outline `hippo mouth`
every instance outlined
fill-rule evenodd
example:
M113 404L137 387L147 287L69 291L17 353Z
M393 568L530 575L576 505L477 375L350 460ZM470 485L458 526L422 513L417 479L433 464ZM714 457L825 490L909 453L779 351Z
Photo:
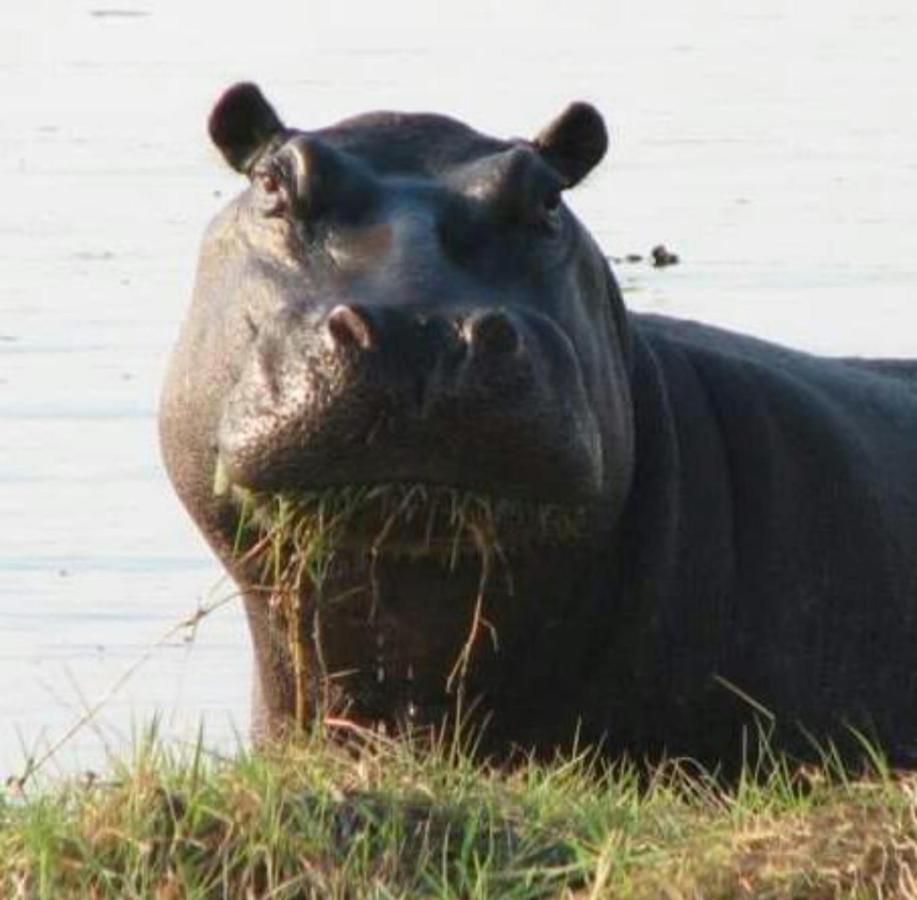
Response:
M589 509L584 505L518 499L450 486L400 482L335 486L311 490L259 492L228 483L218 465L214 487L215 494L229 494L238 509L237 549L256 540L275 549L284 548L288 560L294 558L310 569L319 558L340 552L363 553L376 557L436 558L452 569L464 555L504 557L537 550L542 547L579 543L589 531Z
M429 687L422 703L408 662L376 659L374 681L355 690L368 722L387 718L380 710L403 709L411 722L420 714L437 719L431 710L446 709L447 697L463 684L476 647L489 633L496 647L497 633L488 620L484 604L498 573L508 595L514 594L512 570L515 558L581 542L590 529L587 507L505 498L442 485L395 483L337 486L314 490L257 492L229 483L218 464L213 491L230 497L238 512L235 553L260 568L259 580L272 610L282 618L295 687L295 722L305 728L309 711L333 709L328 687L340 681L328 665L323 622L343 606L359 607L361 594L369 606L364 622L372 627L382 603L382 570L396 569L410 581L412 568L438 569L453 588L443 589L443 603L431 605L431 616L451 616L449 598L470 611L441 682ZM318 665L317 679L308 675L306 662L311 657ZM399 681L396 672L407 672Z

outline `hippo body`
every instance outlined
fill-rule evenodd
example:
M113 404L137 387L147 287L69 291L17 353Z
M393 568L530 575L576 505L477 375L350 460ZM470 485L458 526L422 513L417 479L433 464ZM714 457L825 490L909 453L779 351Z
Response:
M820 358L699 324L650 316L631 316L635 352L632 373L637 438L633 504L622 516L620 576L636 618L650 608L657 612L640 624L644 649L635 653L633 677L651 709L652 697L665 697L666 711L648 718L658 730L646 742L720 760L734 743L752 698L773 716L780 747L810 757L814 739L826 737L855 753L850 725L873 738L898 760L910 756L907 714L915 699L914 667L906 646L915 627L917 484L913 454L917 400L917 368L910 362ZM647 657L658 660L655 671L641 664ZM677 719L685 729L676 743Z
M194 300L170 367L161 407L162 446L169 474L190 513L243 590L256 656L255 730L264 736L283 732L305 687L310 715L412 729L440 726L458 711L482 727L482 752L503 756L515 748L547 755L576 741L646 758L673 753L726 764L745 753L750 729L763 722L780 748L807 756L825 739L854 754L859 732L875 739L895 761L911 761L917 738L917 663L917 363L903 361L820 358L696 323L627 312L605 257L559 197L597 163L607 147L604 126L592 107L576 103L532 141L496 141L444 117L373 113L314 133L288 130L252 84L227 91L211 116L210 133L230 164L250 177L251 186L215 219L204 242ZM400 539L394 513L374 533L349 533L330 561L321 586L296 583L304 659L298 671L261 565L239 552L240 497L398 484L401 498L486 495L488 511L444 564L408 526ZM576 528L545 527L553 515Z

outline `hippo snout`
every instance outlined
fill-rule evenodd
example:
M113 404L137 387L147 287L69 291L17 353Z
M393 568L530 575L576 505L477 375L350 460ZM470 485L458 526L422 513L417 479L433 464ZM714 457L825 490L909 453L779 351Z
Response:
M253 490L272 491L397 481L438 484L489 491L498 484L500 493L541 499L586 500L600 489L601 461L597 428L591 423L578 369L569 343L552 323L505 307L474 308L447 316L393 308L338 302L324 315L291 321L288 315L260 333L238 381L226 402L218 431L219 462L232 482Z
M495 360L509 361L513 357L519 357L523 350L521 335L511 316L502 309L475 312L450 324L445 321L438 323L422 316L402 323L400 329L390 327L387 335L385 324L374 321L373 314L358 306L342 304L333 308L325 320L327 338L333 350L361 352L384 348L385 344L407 336L406 332L412 329L417 333L428 331L437 332L436 339L441 341L441 346L433 348L434 352L455 351L464 352L468 360L473 360L472 365L488 364ZM421 340L428 339L426 335L421 335Z

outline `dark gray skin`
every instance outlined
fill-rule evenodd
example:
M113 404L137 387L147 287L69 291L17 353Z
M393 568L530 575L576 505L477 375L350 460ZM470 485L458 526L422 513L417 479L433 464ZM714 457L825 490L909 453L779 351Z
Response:
M851 725L877 741L896 762L911 762L917 738L917 663L917 363L818 358L691 322L628 313L604 255L559 197L598 164L608 144L601 116L586 104L574 104L533 140L496 141L443 116L378 113L307 133L286 128L253 85L236 85L211 114L210 133L230 164L250 177L250 186L217 217L205 236L193 304L173 357L162 401L161 436L168 472L183 502L244 592L256 657L255 731L278 735L291 717L294 691L287 645L250 568L232 550L239 510L230 495L214 496L217 455L234 483L259 492L395 482L441 485L585 509L588 529L574 545L505 546L509 577L491 579L484 612L497 637L476 646L462 691L473 722L485 723L481 751L503 756L516 747L546 755L577 741L639 756L688 755L708 763L735 763L762 721L780 749L811 757L815 741L834 740L845 755L857 752ZM380 559L371 593L367 547L351 546L336 560L332 588L352 598L321 616L320 637L328 683L311 667L313 698L329 685L334 706L356 722L435 727L456 707L445 681L468 633L480 576L479 562L463 556L452 572L433 559Z

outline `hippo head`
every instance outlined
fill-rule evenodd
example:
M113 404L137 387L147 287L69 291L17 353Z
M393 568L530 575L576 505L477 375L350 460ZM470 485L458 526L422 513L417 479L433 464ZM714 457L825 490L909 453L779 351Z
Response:
M584 103L573 104L533 140L490 138L444 116L373 112L318 131L287 128L254 85L241 83L223 95L210 117L210 135L229 164L249 179L246 188L215 218L204 239L193 303L173 358L162 402L161 434L169 474L187 508L244 590L256 651L260 724L270 727L317 712L367 721L433 723L460 694L495 708L538 651L534 636L576 610L563 599L580 568L593 564L597 540L614 528L632 478L633 431L623 304L606 259L562 199L603 157L608 139L599 113Z

